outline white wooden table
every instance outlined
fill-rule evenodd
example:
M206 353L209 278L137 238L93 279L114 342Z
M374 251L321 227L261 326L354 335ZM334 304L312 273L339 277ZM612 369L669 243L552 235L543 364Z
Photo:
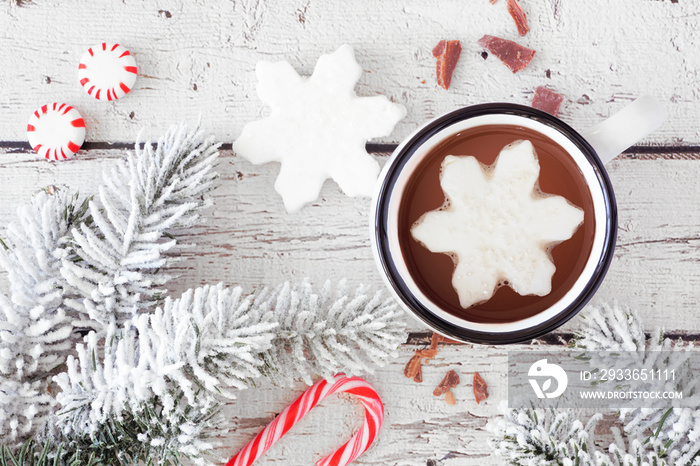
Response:
M365 72L356 90L360 96L382 93L407 106L408 114L392 135L369 146L382 162L395 144L428 118L461 106L492 101L528 104L537 85L546 85L566 97L559 116L578 129L586 129L642 94L653 94L669 108L668 124L608 165L620 212L619 237L614 262L594 302L614 300L639 310L649 328L664 326L669 333L700 337L697 298L700 293L700 105L696 104L700 93L700 3L690 0L598 0L592 1L522 0L532 31L520 39L502 0L492 6L488 0L366 0L342 1L300 0L157 0L125 2L102 0L1 0L0 13L0 225L4 225L40 186L65 183L87 195L95 192L100 172L122 156L142 127L146 136L158 136L172 123L201 119L204 127L230 146L246 122L263 116L267 110L255 95L254 65L259 60L289 60L298 71L309 75L318 56L350 42ZM331 181L325 185L320 200L296 214L287 214L272 187L278 166L253 166L224 149L219 168L222 175L209 221L189 234L199 245L183 263L173 293L205 283L239 284L248 290L309 277L317 283L329 277L383 286L372 261L367 232L368 199L347 199ZM379 441L357 464L396 465L435 465L500 464L489 450L485 425L505 396L505 347L449 345L425 368L423 385L403 378L403 364L430 335L412 319L400 359L368 378L384 396L387 416ZM311 414L265 456L261 464L308 465L343 442L358 425L360 408L348 399L332 399ZM58 164L38 160L25 143L26 122L33 109L55 100L69 102L81 111L88 125L88 142L75 160ZM129 96L110 104L93 100L77 83L77 62L87 46L107 40L123 43L135 54L141 75ZM264 387L245 392L225 410L233 431L222 435L222 455L235 452L304 389L286 390ZM484 59L476 42L484 33L511 38L538 51L530 67L515 76L493 57ZM436 87L432 47L441 39L461 39L464 49L449 91ZM432 390L448 369L457 369L464 381L455 391L456 407L432 396ZM490 399L477 406L471 392L471 373L477 369L489 384ZM583 323L578 317L545 340L551 345Z

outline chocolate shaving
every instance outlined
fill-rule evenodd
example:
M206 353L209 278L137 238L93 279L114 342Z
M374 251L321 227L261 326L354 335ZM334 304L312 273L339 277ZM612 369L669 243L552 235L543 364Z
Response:
M488 387L486 383L477 371L476 373L475 371L473 379L473 390L476 402L478 404L482 401L488 398L489 394L487 389Z
M447 90L450 87L452 75L460 56L462 49L461 44L459 40L441 40L435 47L432 52L434 57L437 58L436 71L438 85Z
M413 381L417 383L422 383L423 379L422 374L422 365L420 364L420 360L419 358L418 366L418 370L416 374L413 378Z
M552 115L557 116L561 104L563 100L563 96L560 95L541 86L538 86L535 92L532 103L532 107L546 112Z
M485 34L478 42L479 45L485 48L491 53L496 56L514 73L518 72L526 68L530 63L534 57L536 51L522 46L512 41Z
M519 3L515 0L507 0L507 9L509 13L515 22L520 36L525 36L529 32L529 28L527 22L527 17Z
M404 375L408 378L415 378L421 369L421 357L416 354L409 361L406 365L404 369Z
M442 381L438 385L435 389L433 393L434 396L441 396L446 393L452 388L456 387L460 383L459 375L453 370L449 370L446 374Z
M416 355L421 357L422 358L430 359L434 358L437 354L437 349L433 349L431 348L429 349L420 349L416 351Z
M433 331L431 338L430 349L433 350L437 350L439 342L443 340L445 338L440 335L434 332Z
M405 366L404 371L404 375L408 378L412 378L415 382L420 383L422 382L422 360L425 359L426 363L437 355L439 342L444 340L445 338L434 332L431 338L430 348L417 349L414 355Z

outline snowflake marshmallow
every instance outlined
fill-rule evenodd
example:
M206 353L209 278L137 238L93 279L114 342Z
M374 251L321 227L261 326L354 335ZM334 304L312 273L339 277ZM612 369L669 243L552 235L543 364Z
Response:
M505 282L519 294L544 296L551 292L551 279L556 269L549 253L549 247L571 238L583 220L583 211L560 196L542 194L536 187L540 169L532 142L525 140L508 145L502 150L493 166L487 172L475 158L470 156L447 156L443 161L440 183L447 199L446 205L439 209L425 213L411 229L412 236L432 252L450 254L456 260L452 283L458 294L461 306L465 308L490 299L499 285Z
M359 97L353 92L362 72L351 46L343 45L334 53L320 56L312 76L301 78L288 62L259 62L255 70L258 80L257 93L261 100L272 109L269 117L246 124L241 135L233 145L234 152L255 164L277 161L281 163L280 173L275 183L275 189L282 196L287 212L293 212L317 198L325 179L332 178L348 196L372 196L380 166L364 149L367 139L389 135L397 122L405 116L406 110L402 105L393 103L385 96Z

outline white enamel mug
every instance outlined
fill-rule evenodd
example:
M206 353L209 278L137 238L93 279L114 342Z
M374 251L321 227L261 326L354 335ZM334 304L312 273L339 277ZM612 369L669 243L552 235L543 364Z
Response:
M439 117L420 127L397 147L384 168L372 204L370 223L371 229L371 242L376 263L387 286L407 311L431 329L452 339L488 344L503 344L521 342L536 338L557 328L577 314L592 297L602 282L613 256L617 233L617 209L613 188L603 165L627 148L661 126L667 117L663 108L654 98L646 96L638 99L616 114L581 134L556 117L531 107L506 103L492 103L465 107ZM582 172L589 187L594 206L595 230L592 249L582 273L561 299L534 315L514 322L489 323L470 321L446 311L422 292L411 275L400 247L398 214L401 198L409 178L430 150L448 138L460 132L488 125L512 125L533 130L552 140L564 149Z

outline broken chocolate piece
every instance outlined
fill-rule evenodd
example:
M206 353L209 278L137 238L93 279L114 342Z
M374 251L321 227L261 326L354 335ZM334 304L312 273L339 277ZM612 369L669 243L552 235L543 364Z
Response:
M415 378L421 369L421 357L416 354L409 361L406 365L404 369L404 373L405 377L410 378Z
M443 340L442 336L434 332L432 333L431 340L430 349L433 350L437 350L439 342Z
M419 362L418 367L418 371L416 374L413 378L413 381L417 383L422 383L423 380L422 375L422 366L420 363L420 359Z
M526 68L530 63L534 57L536 51L522 46L512 41L485 34L478 42L479 45L485 48L491 53L496 56L514 73L518 72Z
M532 107L549 113L554 116L557 116L561 104L564 97L544 87L540 86L536 89L532 102Z
M488 398L489 394L487 390L488 387L486 383L477 371L476 373L475 371L473 379L473 390L476 402L478 404L482 401Z
M507 0L507 9L509 13L515 22L520 36L525 36L529 30L527 22L527 17L519 3L515 0Z
M457 403L456 402L454 395L451 390L448 390L445 395L445 399L448 404L453 406Z
M422 358L430 359L434 358L437 354L437 349L433 349L431 348L429 349L420 349L416 351L416 355L421 357Z
M456 387L460 383L459 375L453 370L449 370L443 379L435 389L433 393L434 396L441 396L447 392L452 388Z
M436 69L437 81L440 86L447 90L450 86L453 73L462 50L461 44L459 40L441 40L433 50L432 52L434 57L437 58Z
M414 355L407 364L404 369L404 375L408 378L413 378L414 382L421 383L422 381L422 360L426 359L426 365L428 361L436 356L438 352L438 343L444 340L445 338L434 332L431 338L431 343L429 348L417 349Z

